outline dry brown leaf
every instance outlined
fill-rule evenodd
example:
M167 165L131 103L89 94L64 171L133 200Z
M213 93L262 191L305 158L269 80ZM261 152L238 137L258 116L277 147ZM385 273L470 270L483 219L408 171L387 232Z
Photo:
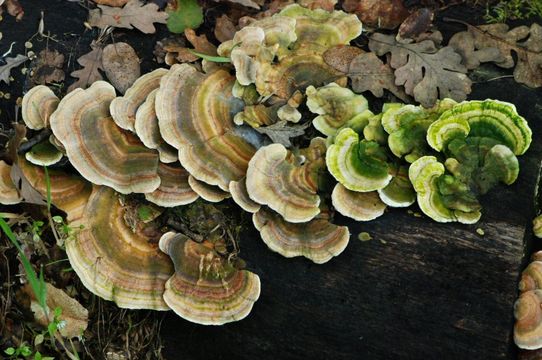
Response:
M374 28L393 29L400 25L409 15L409 13L404 5L402 0L346 0L343 4L343 9L348 12L356 14L364 24Z
M197 36L194 30L190 29L186 29L184 33L186 38L192 45L193 49L186 48L186 43L183 38L177 36L175 37L170 37L157 42L154 52L159 63L163 59L167 65L172 65L176 63L181 63L194 62L200 59L200 57L194 54L191 50L204 54L212 56L217 56L217 47L210 43L205 35Z
M474 42L474 38L471 33L464 31L453 35L448 44L448 45L453 47L455 51L461 55L463 59L463 64L470 70L478 68L482 62L494 62L498 63L503 61L504 59L498 48L492 47L481 48L480 50L476 50Z
M187 39L192 45L195 51L204 54L212 56L217 56L217 47L208 41L207 37L204 35L197 36L193 29L186 29L184 33Z
M417 43L407 44L397 42L393 35L388 35L376 33L370 37L369 46L370 50L381 56L387 53L391 53L390 66L394 68L395 84L404 87L407 94L414 96L415 100L427 107L433 106L438 98L451 98L457 101L463 101L471 91L471 80L466 76L467 68L461 64L462 58L450 45L439 49L432 40L425 40Z
M16 21L21 21L24 15L24 11L18 0L6 0L4 4L8 13L16 18Z
M515 63L514 77L517 82L525 84L530 87L542 87L542 26L535 23L529 27L525 26L520 26L510 30L507 24L495 24L479 26L468 26L468 31L472 36L474 40L474 47L478 50L482 50L488 48L496 48L500 53L502 59L495 64L504 68L512 68ZM517 54L517 61L514 63L513 53Z
M166 12L160 11L158 5L151 3L145 5L139 0L131 0L122 8L113 7L102 5L98 5L99 9L90 10L88 23L92 26L103 28L108 26L131 29L135 28L144 33L155 33L156 29L153 23L160 23L165 24L168 16Z
M102 60L102 65L107 77L113 86L120 92L124 94L126 90L130 87L141 74L140 65L140 61L134 49L129 44L122 42L108 45L103 49Z
M349 71L350 64L354 58L365 52L358 47L345 45L338 45L327 50L323 55L323 59L328 65L345 74L347 74Z
M101 5L105 5L115 7L121 7L125 5L129 0L91 0L97 4Z
M412 39L417 38L421 34L427 32L430 28L434 19L434 11L430 9L426 8L422 8L417 10L411 14L403 21L398 30L398 37L404 39Z
M384 89L388 90L403 101L407 101L408 97L402 88L395 85L395 78L393 70L389 65L384 63L373 53L363 53L354 58L350 64L348 75L352 81L352 89L356 92L370 91L375 97L382 97L384 94Z
M5 58L6 64L2 65L0 65L0 82L4 82L9 85L10 83L10 73L12 69L20 65L25 62L28 58L21 54L16 55L18 56L13 57Z
M214 34L218 41L223 42L233 39L234 34L237 30L232 20L226 15L222 15L216 19L216 23L215 27Z
M68 92L78 87L85 88L94 82L103 79L103 78L99 70L104 70L102 64L102 56L103 50L94 40L91 44L92 51L81 56L77 61L83 68L79 70L75 71L70 74L73 78L74 77L79 79L69 87Z
M333 11L336 4L337 4L337 0L298 0L297 3L302 6L313 10L318 9L322 9L328 11Z
M64 55L55 50L43 49L38 55L36 65L33 71L32 80L33 84L42 84L42 85L55 82L62 82L65 78L65 74L63 70L64 59L65 59Z
M238 4L243 6L252 8L256 9L260 9L260 5L264 4L263 3L263 1L245 0L226 0L229 2ZM220 2L221 2L221 0L217 0Z
M46 282L46 295L47 314L37 301L34 293L29 285L24 286L24 291L31 299L30 306L36 322L46 328L53 319L55 309L59 307L62 311L59 320L63 322L63 326L59 327L60 334L66 338L79 337L88 326L88 310L83 307L79 302L68 295L62 290L57 288Z

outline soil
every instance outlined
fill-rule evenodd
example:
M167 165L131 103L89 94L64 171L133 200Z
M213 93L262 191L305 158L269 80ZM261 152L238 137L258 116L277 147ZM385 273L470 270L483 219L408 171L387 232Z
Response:
M535 141L529 153L520 160L522 171L517 183L509 187L500 187L484 199L484 216L481 223L471 226L435 223L402 210L393 210L377 221L361 224L338 217L338 223L348 225L353 236L344 254L321 267L303 259L286 259L270 251L260 239L257 231L247 228L240 238L241 255L249 268L261 276L262 294L249 317L243 321L219 327L207 327L190 323L170 313L118 310L110 303L89 297L84 305L91 306L107 325L110 339L90 340L83 358L105 358L108 351L143 359L158 358L157 352L137 348L142 338L159 348L163 341L162 353L166 359L331 359L513 359L518 355L511 337L517 278L531 251L539 246L533 243L529 222L538 210L535 197L542 153L542 143ZM37 30L41 12L44 12L45 32L51 34L51 40L32 41L35 54L44 48L55 49L66 55L66 81L56 89L61 94L75 80L68 75L79 67L75 59L90 50L90 42L98 36L98 31L86 29L87 4L61 0L19 0L26 11L23 20L18 22L5 13L0 24L0 53L4 53L14 41L12 55L26 52L24 44ZM510 72L488 65L478 72L470 99L494 98L514 103L532 125L535 139L542 137L542 92L515 83ZM160 66L154 59L153 51L156 41L170 35L164 26L158 26L158 33L151 35L119 29L109 41L125 41L133 46L142 62L142 74ZM4 134L9 133L10 123L18 119L16 102L31 86L29 76L17 68L11 73L14 78L10 85L0 83L0 92L11 94L10 99L0 98L0 120ZM483 23L483 8L462 5L450 7L439 14L436 25L446 36L465 29L461 24L442 21L445 16L476 24ZM205 14L206 22L200 31L213 40L212 29L216 17L229 7L223 3L209 3ZM374 240L359 242L356 235L362 231L370 233ZM376 108L382 102L369 98ZM476 234L476 228L482 228L486 235ZM28 315L21 314L17 319L27 319Z

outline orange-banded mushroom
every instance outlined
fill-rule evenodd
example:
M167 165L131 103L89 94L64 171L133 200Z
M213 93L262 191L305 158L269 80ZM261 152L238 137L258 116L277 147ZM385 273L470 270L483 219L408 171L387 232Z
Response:
M149 237L144 235L143 231L133 231L124 221L125 209L121 204L117 193L111 188L102 186L95 188L84 211L81 222L84 228L76 234L76 238L66 241L66 250L70 263L87 289L104 299L113 301L121 308L166 310L170 309L162 298L166 282L173 273L173 267L169 257L159 250L157 242L152 242Z
M238 269L233 261L228 257L222 256L216 251L210 242L198 243L181 234L169 232L162 236L159 243L160 249L172 258L176 272L167 282L163 298L173 311L183 318L192 322L205 325L219 325L243 319L249 314L260 295L260 281L259 276L249 271Z
M520 292L523 292L531 290L542 289L542 261L532 261L522 273L518 288Z
M81 219L83 213L89 198L92 191L92 184L82 178L78 175L70 174L64 171L55 169L48 169L50 184L51 203L59 209L63 211L67 214L67 220L72 223ZM24 159L19 158L17 164L25 178L33 189L34 189L45 198L47 195L47 183L44 167L34 165Z
M157 205L165 207L172 207L189 204L195 201L199 196L190 186L188 181L189 175L187 171L180 166L160 164L158 168L158 174L161 180L160 186L154 192L145 194L145 198L149 201Z
M140 105L136 112L134 126L135 132L146 147L158 150L160 161L164 163L169 163L176 162L178 159L177 150L164 141L161 136L155 111L155 99L158 89L154 89L147 97L144 103Z
M259 204L268 206L283 216L285 220L294 223L308 222L320 213L320 198L317 193L319 176L325 165L323 158L325 151L325 140L321 138L316 138L311 141L311 146L303 150L300 157L296 157L282 145L277 143L261 147L250 161L246 178L247 191L251 199ZM301 165L299 158L305 161Z
M35 130L39 130L49 126L49 117L56 109L60 100L51 89L43 85L39 85L32 88L23 96L21 112L23 120L28 128Z
M252 200L249 195L246 185L246 178L244 178L239 181L235 182L234 181L230 182L229 190L233 200L238 205L244 210L250 213L254 213L258 211L261 207L261 205Z
M230 197L232 195L228 192L224 191L217 187L198 180L191 175L188 178L188 182L193 191L197 194L203 199L207 201L216 203Z
M349 190L339 183L337 183L332 193L332 203L335 209L341 214L357 221L368 221L373 220L384 214L387 205L380 199L378 192L374 191L368 192L357 192Z
M136 112L139 107L146 99L151 92L159 87L161 78L169 71L163 68L159 68L138 78L129 89L128 89L123 97L118 97L111 101L110 108L111 115L116 124L120 127L127 130L135 131L134 124L136 117Z
M8 205L17 204L21 202L22 198L18 191L16 186L13 181L10 175L11 171L11 166L2 160L0 160L0 204L4 205Z
M257 230L259 230L263 240L270 249L286 257L290 257L303 256L319 264L324 263L343 252L349 241L350 234L347 227L334 225L329 221L329 217L326 211L321 212L317 217L310 221L305 223L291 223L286 221L278 214L264 207L253 215L253 222Z
M179 159L184 168L195 178L208 184L217 186L224 191L228 190L230 181L238 181L245 175L249 161L256 149L236 132L232 116L242 108L242 101L234 97L231 92L236 79L222 68L208 74L201 73L188 64L173 65L167 75L163 77L156 98L156 113L159 120L160 131L165 141L179 150Z
M518 299L514 305L514 315L516 319L516 322L514 326L514 341L519 348L532 350L537 349L542 347L542 290L532 290L521 293Z
M111 118L109 111L110 102L115 98L115 89L109 84L102 81L96 81L89 89L75 89L62 99L57 109L51 116L51 127L55 136L62 144L72 165L85 178L95 184L109 186L122 193L147 193L156 190L161 182L157 174L158 160L158 153L154 150L146 148L135 135L118 127Z

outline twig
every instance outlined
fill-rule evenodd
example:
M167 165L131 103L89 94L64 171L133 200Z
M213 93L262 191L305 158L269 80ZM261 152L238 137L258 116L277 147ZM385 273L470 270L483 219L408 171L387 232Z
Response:
M32 147L41 142L49 137L52 133L50 129L43 129L43 130L26 142L22 143L19 148L17 152L20 156L21 155L29 151Z

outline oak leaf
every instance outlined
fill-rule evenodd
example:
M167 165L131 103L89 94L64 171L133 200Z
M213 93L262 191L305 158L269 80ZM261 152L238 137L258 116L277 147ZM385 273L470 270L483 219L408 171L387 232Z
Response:
M5 65L0 65L0 82L3 81L7 84L9 85L10 83L10 73L12 69L20 65L25 62L29 58L25 56L20 54L14 57L10 57L5 59L6 63Z
M120 8L102 5L98 5L99 9L90 10L88 23L92 26L102 28L109 26L120 28L124 28L131 29L135 28L144 33L155 33L156 29L153 23L160 23L165 24L168 17L167 13L159 11L158 5L151 3L145 5L139 0L130 0L124 7Z
M288 121L282 120L274 124L267 126L262 126L253 129L260 133L266 135L275 143L279 143L287 147L291 147L292 145L290 138L298 137L304 134L306 128L311 124L309 122L305 124L295 125L288 125Z
M415 100L427 107L433 106L438 98L451 98L457 101L463 101L471 91L471 80L466 76L467 68L461 64L462 58L451 46L437 48L435 42L429 39L416 43L408 44L397 42L394 36L376 33L371 36L369 43L370 50L381 56L391 52L390 66L394 68L395 84L399 86L403 85L407 94L414 96Z
M32 77L32 82L35 84L46 84L56 82L56 83L64 81L65 75L63 68L65 58L64 55L55 50L44 49L38 54L37 61Z
M103 50L94 40L91 45L92 51L83 55L76 60L83 68L75 71L70 74L73 78L74 77L79 79L69 87L68 92L76 88L85 88L94 82L103 79L103 78L99 70L104 70L102 64L102 58Z
M120 92L124 94L129 87L137 80L141 74L140 67L140 61L134 49L129 44L122 42L117 42L119 43L109 44L103 49L102 60L102 65L107 77L113 86Z

